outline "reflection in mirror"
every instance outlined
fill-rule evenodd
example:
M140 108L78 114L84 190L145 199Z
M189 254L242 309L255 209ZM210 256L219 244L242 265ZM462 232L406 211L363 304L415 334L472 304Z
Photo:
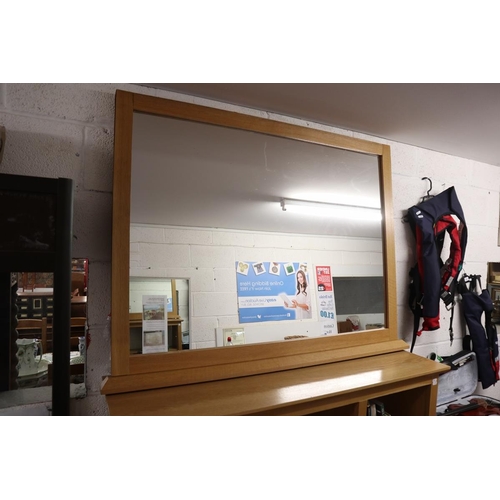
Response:
M339 326L339 333L343 333L347 332L383 328L384 324L384 304L383 297L385 296L384 281L381 277L334 277L333 282L336 293L336 306L337 318Z
M131 240L131 314L139 313L132 291L145 276L153 278L183 276L190 279L188 302L193 305L182 318L182 325L189 323L190 349L227 345L226 331L244 330L244 343L257 343L303 337L315 337L339 333L342 329L332 278L345 277L364 279L375 277L384 282L379 161L377 156L253 132L134 112L132 149ZM356 331L385 326L385 302L382 288L380 313L374 318L359 318ZM312 206L330 209L327 214L293 212L292 205L297 200ZM142 338L138 339L136 329L133 352L145 352ZM353 302L346 306L353 311L360 310L354 294L350 294ZM298 271L305 267L306 289L299 281ZM354 209L367 213L367 217L351 217Z
M130 301L130 354L177 351L189 349L189 280L181 278L172 279L160 278L131 277L129 293Z
M53 378L53 303L54 278L53 273L19 271L12 273L12 284L15 295L16 315L17 323L10 326L16 340L17 351L13 360L11 374L12 379L10 385L12 389L29 389L51 387ZM79 258L72 259L71 292L70 369L71 396L80 397L85 396L85 370L86 350L89 340L87 333L88 260Z

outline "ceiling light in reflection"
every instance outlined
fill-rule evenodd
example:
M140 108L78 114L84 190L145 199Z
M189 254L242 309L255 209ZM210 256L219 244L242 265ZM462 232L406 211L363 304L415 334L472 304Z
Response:
M382 218L381 209L377 208L355 205L319 202L303 200L283 198L280 203L282 210L288 212L314 216L330 217L342 219L372 221L376 221L380 222Z

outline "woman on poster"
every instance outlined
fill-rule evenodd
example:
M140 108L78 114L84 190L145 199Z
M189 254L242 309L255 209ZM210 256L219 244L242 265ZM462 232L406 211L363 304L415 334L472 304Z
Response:
M311 310L311 302L310 295L307 290L308 289L308 285L306 277L305 272L301 270L296 272L297 284L297 292L294 299L292 299L292 305L284 304L288 307L296 309L296 319L309 319L312 317Z

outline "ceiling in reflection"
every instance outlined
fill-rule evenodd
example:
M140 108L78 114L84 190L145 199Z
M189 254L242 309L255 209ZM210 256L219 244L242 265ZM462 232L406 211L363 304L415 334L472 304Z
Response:
M250 132L136 113L134 118L131 220L136 223L253 230L286 233L337 235L380 238L381 234L380 222L349 221L325 217L300 215L282 211L279 200L287 198L380 207L378 157Z

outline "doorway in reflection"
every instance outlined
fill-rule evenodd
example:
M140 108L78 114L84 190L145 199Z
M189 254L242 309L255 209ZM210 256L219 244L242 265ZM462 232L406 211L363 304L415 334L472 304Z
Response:
M189 292L189 280L184 278L162 278L130 277L130 301L129 305L130 327L130 354L139 354L151 352L165 352L185 350L190 349Z

